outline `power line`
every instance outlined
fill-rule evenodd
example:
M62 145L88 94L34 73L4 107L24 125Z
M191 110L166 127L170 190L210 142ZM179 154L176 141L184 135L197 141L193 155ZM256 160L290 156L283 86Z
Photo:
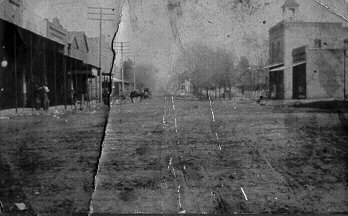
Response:
M102 29L102 22L105 21L115 21L115 20L108 18L104 18L104 16L116 16L116 13L104 12L104 10L110 11L115 11L115 8L97 7L88 7L89 10L91 10L91 12L87 12L88 15L99 15L99 18L93 18L89 17L86 19L91 20L99 20L99 71L100 69L99 78L99 101L102 102L102 81L101 62L101 47ZM95 10L99 10L99 13L95 12Z
M123 55L125 54L124 51L129 51L130 49L129 50L130 44L130 42L125 42L121 41L123 42L115 42L116 46L114 44L113 48L115 49L116 47L116 51L121 51L121 72L122 88L122 92L124 92L124 78L123 61Z

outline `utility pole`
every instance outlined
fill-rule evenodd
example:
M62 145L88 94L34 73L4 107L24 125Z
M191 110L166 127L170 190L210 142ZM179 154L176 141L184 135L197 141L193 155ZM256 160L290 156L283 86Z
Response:
M124 75L123 58L124 54L126 54L125 51L129 51L130 43L131 42L116 42L116 46L113 48L117 50L116 51L120 50L121 52L121 72L122 88L122 92L124 92Z
M121 42L121 72L122 86L122 92L124 92L124 73L123 58L123 42Z
M343 61L344 65L344 101L346 101L346 62L347 52L348 50L346 46L343 51L344 55L343 57L344 57Z
M252 98L251 93L252 89L251 85L252 81L252 73L250 65L248 68L249 72L249 96L251 101Z
M133 64L134 62L133 75L133 91L137 90L136 89L136 78L135 80L136 72L135 67L136 63L135 60L135 56L133 57L134 59Z
M115 8L96 7L89 7L87 8L93 12L90 12L86 13L93 16L98 15L99 15L99 18L88 18L88 20L98 20L99 22L99 71L100 69L99 74L99 102L102 102L102 80L101 61L101 47L102 29L102 21L115 21L115 20L107 18L103 18L103 16L116 16L116 15L113 11L115 11ZM104 12L104 10L107 11L112 11L112 12L113 13L108 12ZM99 12L96 12L96 10L99 10Z
M131 55L127 57L130 58L128 59L133 58L134 67L133 68L133 91L137 90L136 89L136 68L135 70L136 64L136 57L140 56L138 55Z

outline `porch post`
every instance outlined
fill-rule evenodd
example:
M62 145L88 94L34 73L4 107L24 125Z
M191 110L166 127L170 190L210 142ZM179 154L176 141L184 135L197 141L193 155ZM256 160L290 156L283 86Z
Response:
M16 47L17 49L17 44L16 39L17 41L16 33L16 29L14 29L14 57L14 64L15 80L15 99L16 113L18 113L18 91L17 86L18 88L17 79L17 52Z
M346 58L347 54L346 56L347 49L344 48L343 52L344 50L344 56L343 54L344 60L343 58L344 64L344 96L343 94L344 98L344 101L346 101Z
M46 77L46 52L45 39L43 39L43 60L44 64L43 62L44 77L44 82L47 82Z
M64 81L64 104L66 110L67 108L67 81L66 83L67 76L66 59L64 55L64 54L62 55L63 59L63 65Z
M32 54L33 46L33 33L30 33L31 37L30 38L30 73L31 87L32 101L31 99L32 105L32 111L34 111L35 101L34 89L33 72L33 52Z
M56 86L57 88L56 84L57 80L56 79L56 59L57 61L56 56L56 44L54 43L53 51L54 53L54 85L55 101L55 109L57 109L57 90Z

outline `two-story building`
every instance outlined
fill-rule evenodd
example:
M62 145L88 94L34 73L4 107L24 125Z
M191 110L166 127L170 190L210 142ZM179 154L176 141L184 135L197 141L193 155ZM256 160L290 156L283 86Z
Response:
M348 45L348 19L332 10L322 3L315 0L286 0L282 7L283 13L283 20L274 26L270 28L269 33L269 95L273 99L289 99L324 98L343 99L347 97L346 88L348 83L346 78L347 72L347 58L344 50Z

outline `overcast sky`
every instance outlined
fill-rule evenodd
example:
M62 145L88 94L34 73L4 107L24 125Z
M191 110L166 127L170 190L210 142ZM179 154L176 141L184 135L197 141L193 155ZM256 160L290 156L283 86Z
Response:
M117 41L126 41L131 43L130 53L136 56L136 62L154 63L164 77L170 72L172 63L180 50L173 39L173 34L169 19L167 0L27 0L27 6L36 13L51 20L55 17L59 18L63 26L68 30L83 31L90 37L99 36L99 22L86 19L91 16L87 15L89 5L116 8L116 13L121 13L123 8L121 28L117 37ZM255 51L255 44L261 44L268 40L268 29L283 19L281 7L285 0L250 0L253 6L261 6L250 13L250 8L244 8L239 4L236 8L232 8L234 0L170 0L175 1L180 1L179 15L175 16L175 24L184 48L195 42L208 44L214 47L221 47L234 51L237 57L244 55L251 58ZM347 16L348 12L346 0L321 0L340 13ZM116 21L112 22L103 22L103 34L111 41L116 28ZM120 2L125 2L122 8ZM99 18L95 14L92 18ZM117 15L112 18L117 20Z
M26 0L25 6L30 10L39 15L52 21L52 19L56 17L59 18L63 27L71 31L85 31L88 36L91 37L99 36L99 21L89 20L86 18L99 18L99 15L88 15L87 12L100 12L97 10L92 10L87 7L95 7L114 8L118 9L120 4L121 0ZM115 27L116 22L111 22L103 22L103 34L112 37ZM115 20L117 16L105 16L105 18L110 18ZM107 10L104 12L112 12Z

